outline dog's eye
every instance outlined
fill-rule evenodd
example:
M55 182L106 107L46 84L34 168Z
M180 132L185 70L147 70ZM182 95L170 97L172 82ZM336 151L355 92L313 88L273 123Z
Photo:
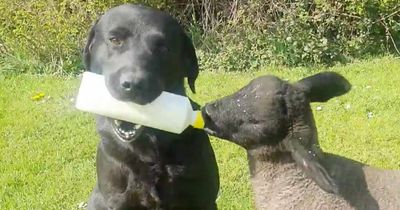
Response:
M163 46L159 48L160 52L165 53L166 51L167 53L169 49L165 46Z
M149 47L152 52L160 53L164 53L169 51L166 41L164 37L159 35L151 35L153 36L149 36L146 41L147 41Z
M164 52L168 52L169 49L168 48L165 44L164 42L160 41L156 43L156 46L155 46L158 51L164 53Z
M120 39L115 37L110 38L109 41L115 46L119 46L117 47L122 46L123 42L124 41Z

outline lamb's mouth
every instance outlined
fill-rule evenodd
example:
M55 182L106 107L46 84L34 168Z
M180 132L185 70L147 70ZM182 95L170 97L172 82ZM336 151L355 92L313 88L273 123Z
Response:
M203 130L210 135L216 135L217 133L213 130L207 127L206 126Z
M114 119L112 125L113 123L113 127L114 131L121 141L126 142L130 142L134 140L135 140L136 137L140 135L140 134L144 128L144 126L119 120Z
M203 130L210 135L216 135L216 131L215 131L210 127L215 127L215 124L212 119L211 116L209 109L210 104L206 104L201 110L201 113L205 124L205 128L204 126Z

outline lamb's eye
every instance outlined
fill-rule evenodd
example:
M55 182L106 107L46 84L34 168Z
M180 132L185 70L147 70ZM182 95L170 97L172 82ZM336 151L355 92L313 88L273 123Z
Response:
M119 46L117 47L122 46L123 42L123 40L115 37L110 38L109 41L115 46Z

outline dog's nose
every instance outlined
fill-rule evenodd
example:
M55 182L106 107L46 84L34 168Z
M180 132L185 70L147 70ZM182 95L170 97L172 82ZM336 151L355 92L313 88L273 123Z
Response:
M136 75L132 72L125 72L121 74L120 79L120 87L122 90L123 91L127 93L132 93L132 92L142 88L141 85L141 80L139 77L139 75Z
M122 79L121 77L120 86L122 90L123 91L127 93L129 93L133 92L136 88L135 85L136 87L134 80L132 79L126 79L128 78Z
M126 81L121 81L121 89L126 93L132 93L134 92L143 90L146 87L143 87L145 83L140 80L124 80Z
M131 81L122 81L121 85L123 90L127 92L128 92L132 91L133 87L133 82Z

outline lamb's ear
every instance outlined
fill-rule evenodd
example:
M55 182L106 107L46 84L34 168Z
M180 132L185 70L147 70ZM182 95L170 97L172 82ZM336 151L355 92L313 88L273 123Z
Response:
M95 30L98 22L98 18L94 23L90 29L89 33L87 37L86 44L83 51L83 63L86 70L86 71L90 71L90 66L91 62L90 57L91 59L91 49L94 43L95 39Z
M196 80L199 73L199 69L197 57L191 38L185 33L183 31L182 33L183 39L182 37L183 43L182 58L184 62L184 71L186 71L186 74L189 86L192 92L195 93L195 80Z
M311 102L325 102L334 97L342 95L348 92L351 88L351 84L341 75L337 73L333 72L322 72L309 77L304 78L297 82L297 85L302 88L308 97Z
M301 145L299 139L293 139L287 138L289 139L285 139L283 143L288 150L290 151L292 156L296 163L306 174L310 178L321 188L326 192L338 194L339 190L337 185L330 175L326 169L321 163L317 155L314 151L305 149L303 145Z

